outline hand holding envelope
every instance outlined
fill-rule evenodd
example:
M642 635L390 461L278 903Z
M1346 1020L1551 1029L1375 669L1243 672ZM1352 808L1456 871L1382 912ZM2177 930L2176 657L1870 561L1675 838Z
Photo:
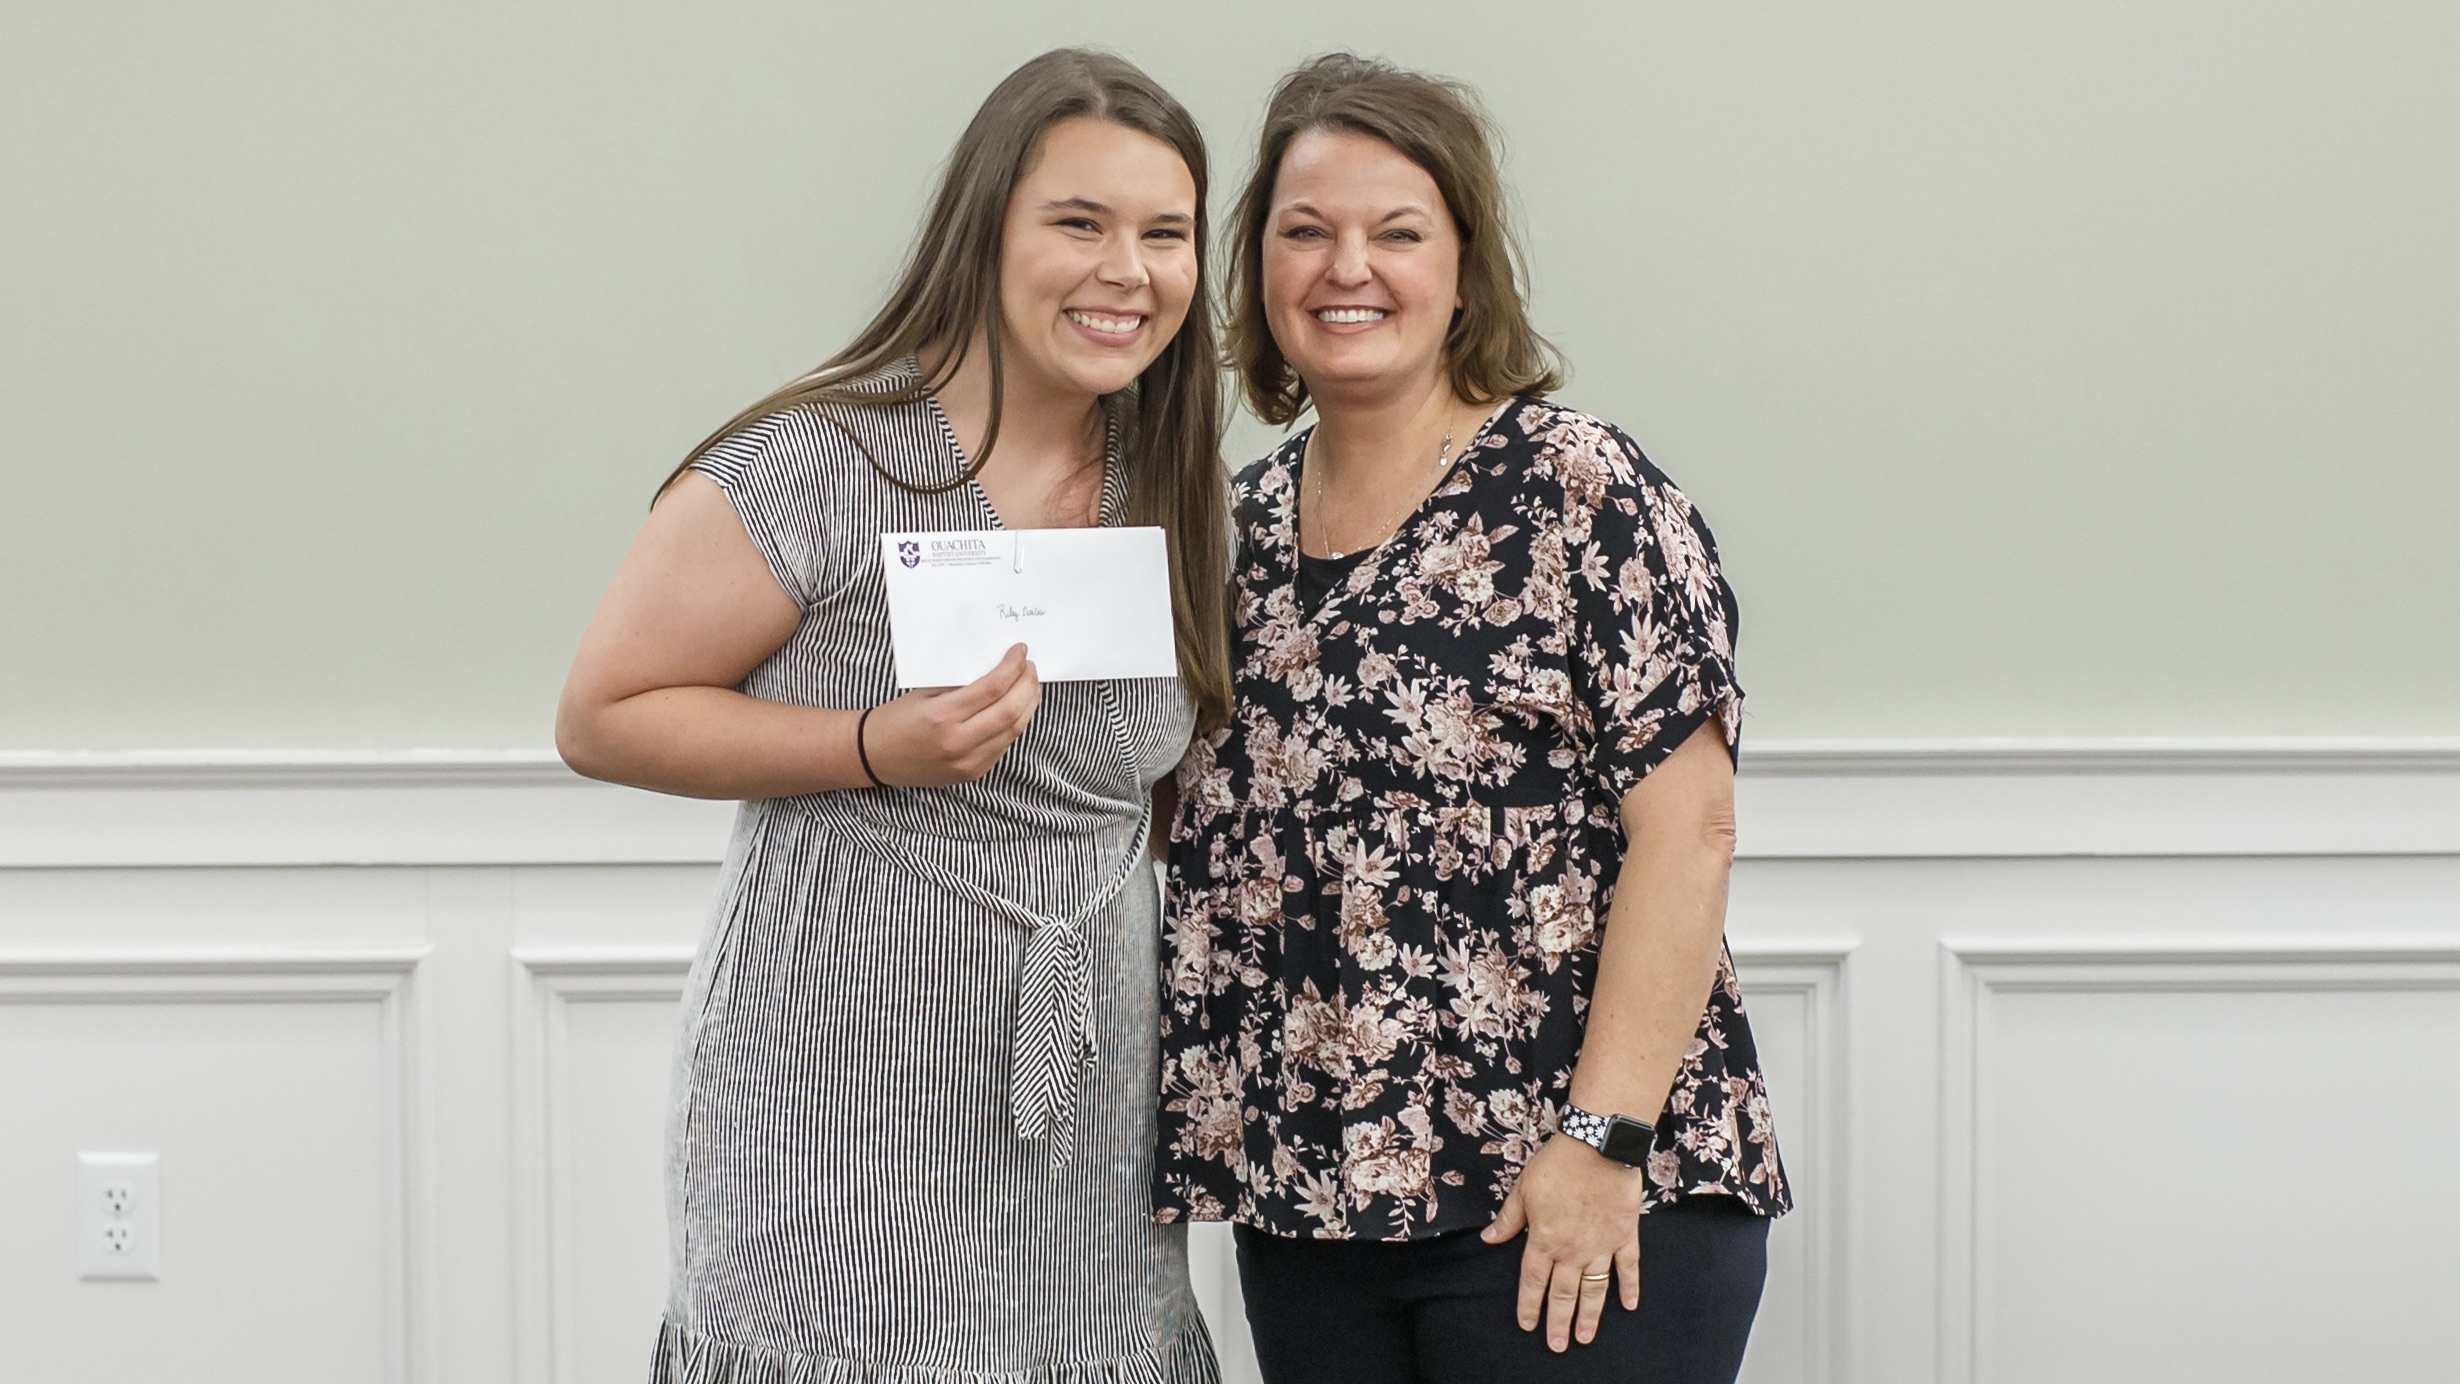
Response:
M934 787L979 780L1031 723L1043 691L1021 645L1011 645L1001 662L983 676L959 687L915 689L863 712L855 727L856 749L867 779L882 787Z
M899 687L942 687L968 684L995 666L1012 645L1024 643L1042 682L1178 675L1165 534L1157 527L887 533L880 536Z

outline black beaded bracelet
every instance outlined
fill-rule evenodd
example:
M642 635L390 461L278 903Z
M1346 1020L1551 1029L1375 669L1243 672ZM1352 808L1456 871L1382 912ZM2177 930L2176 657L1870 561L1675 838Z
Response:
M865 733L869 716L877 707L866 708L858 718L857 737L858 758L865 774L873 786L884 788L888 786L877 774L869 761L865 741Z

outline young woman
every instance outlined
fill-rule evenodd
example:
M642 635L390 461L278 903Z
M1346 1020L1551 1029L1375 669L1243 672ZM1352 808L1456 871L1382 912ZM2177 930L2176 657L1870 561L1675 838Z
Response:
M1135 67L1108 55L1060 50L1030 61L994 90L960 140L902 279L877 319L833 361L742 412L695 450L661 494L585 637L559 712L558 746L581 773L667 792L744 800L713 920L686 995L670 1135L672 1290L653 1375L660 1382L1211 1381L1214 1359L1186 1279L1183 1236L1151 1219L1157 900L1143 869L1151 785L1179 759L1193 727L1223 722L1227 696L1217 360L1202 290L1207 165L1187 112ZM971 686L896 694L880 556L881 532L1158 524L1169 532L1180 678L1041 685L1022 645Z
M1619 429L1544 399L1560 372L1527 321L1490 138L1466 90L1342 54L1300 68L1276 90L1240 214L1230 305L1233 355L1253 407L1276 423L1314 407L1318 421L1235 478L1234 717L1182 766L1173 835L1158 1215L1236 1221L1245 1296L1267 1381L1732 1381L1764 1279L1766 1222L1790 1204L1722 927L1741 697L1731 654L1737 613L1705 524Z

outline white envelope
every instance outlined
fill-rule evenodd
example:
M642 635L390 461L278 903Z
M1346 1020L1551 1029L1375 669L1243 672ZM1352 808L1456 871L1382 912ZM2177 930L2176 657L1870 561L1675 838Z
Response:
M1011 645L1023 642L1043 682L1178 675L1164 530L1155 527L885 533L880 537L899 687L962 686L991 670Z

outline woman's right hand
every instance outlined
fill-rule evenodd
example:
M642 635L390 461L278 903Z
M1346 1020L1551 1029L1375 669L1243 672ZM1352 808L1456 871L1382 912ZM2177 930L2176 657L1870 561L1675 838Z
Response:
M997 666L976 681L958 688L918 689L876 706L859 728L871 771L887 786L929 787L976 781L984 776L1026 728L1039 704L1041 686L1024 644L1012 645Z

